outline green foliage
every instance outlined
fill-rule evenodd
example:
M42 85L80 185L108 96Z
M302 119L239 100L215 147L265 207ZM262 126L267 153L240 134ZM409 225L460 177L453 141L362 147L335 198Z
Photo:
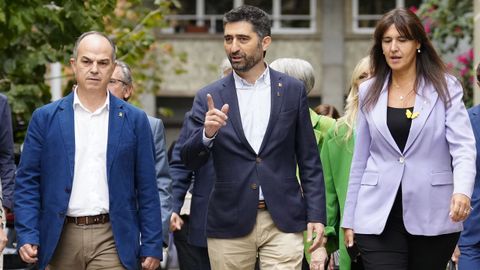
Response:
M45 81L45 75L48 63L59 61L65 63L69 57L67 53L76 39L82 32L94 29L102 29L102 17L115 7L115 1L111 0L103 1L94 4L90 3L86 4L82 1L42 1L38 0L22 1L5 0L0 2L0 62L4 63L0 69L0 92L6 93L9 99L14 117L15 129L25 125L29 120L34 109L48 102L51 98L48 86ZM22 141L23 133L16 133L16 141Z
M119 1L112 17L106 19L106 27L105 31L115 37L115 41L118 47L117 58L124 61L131 66L135 85L135 90L134 101L143 91L158 92L162 79L162 67L165 62L173 63L174 68L177 73L184 73L183 65L186 61L185 54L176 52L171 44L157 41L156 30L168 26L164 16L169 14L172 7L178 5L174 2L170 1L163 1L147 2L139 0L132 0L130 1Z
M473 106L474 68L472 48L474 20L473 19L473 0L428 0L420 6L417 12L424 24L427 33L438 49L440 54L444 55L451 54L455 55L455 60L447 65L462 83L464 87L464 101L467 107ZM462 44L469 44L463 47Z
M147 78L145 74L149 74L149 83L151 91L158 91L162 73L159 64L161 60L170 57L178 62L178 70L182 71L181 64L185 62L184 55L178 54L171 48L163 50L164 54L158 56L154 54L157 48L168 48L168 44L157 44L154 30L166 25L164 16L169 13L170 7L176 3L166 0L159 1L123 0L81 1L67 0L44 1L40 0L5 0L0 2L0 60L3 64L0 70L0 91L8 96L12 108L16 141L20 143L23 139L23 131L29 120L34 109L49 102L51 98L49 87L45 80L48 64L55 62L63 63L68 70L68 64L73 48L75 40L84 32L94 30L105 32L113 37L118 47L117 57L131 65L137 84L137 90L145 89ZM69 92L74 81L69 81L65 92ZM66 78L73 80L73 74L68 74Z

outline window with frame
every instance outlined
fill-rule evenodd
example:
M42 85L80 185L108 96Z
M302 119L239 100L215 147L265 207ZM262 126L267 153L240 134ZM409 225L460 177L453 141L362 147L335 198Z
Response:
M258 7L262 9L270 15L272 20L272 33L288 34L307 33L316 33L316 12L317 0L179 0L181 7L173 10L172 14L167 16L170 23L171 27L165 30L166 33L223 33L223 14L235 7L243 5L250 5Z
M400 7L408 7L406 8L414 7L418 7L424 0L352 0L352 28L354 33L364 33L369 34L373 33L377 21L381 18L383 14L395 8Z

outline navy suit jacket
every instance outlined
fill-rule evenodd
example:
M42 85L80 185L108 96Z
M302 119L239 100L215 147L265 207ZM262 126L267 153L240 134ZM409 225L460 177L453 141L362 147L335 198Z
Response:
M179 137L174 147L170 164L170 170L173 181L173 212L179 214L184 202L185 195L192 184L193 184L191 191L192 195L189 218L188 237L189 244L201 247L207 247L206 227L208 202L215 180L215 174L213 166L213 162L211 158L207 161L207 163L196 170L192 171L185 167L181 159L181 148L191 133L192 131L188 124L188 118L191 112L187 112Z
M464 222L464 230L462 231L459 243L460 246L471 245L476 245L480 243L480 179L480 175L478 171L480 167L480 105L470 108L468 112L473 130L476 141L476 145L477 155L476 161L477 175L476 173L474 188L471 199L471 205L473 208L469 216Z
M13 205L13 197L15 174L16 167L15 162L13 146L14 146L12 127L11 113L7 98L5 95L0 94L0 175L2 190L3 206L12 209Z
M66 97L37 109L33 114L27 133L18 171L15 192L15 227L18 234L18 248L27 243L39 245L39 268L44 269L51 259L60 237L71 193L75 158L75 141L73 99L73 93ZM140 256L151 256L162 259L162 235L160 205L155 179L154 148L148 120L143 112L110 94L110 99L106 163L109 194L109 215L118 255L124 267L128 269L137 269Z
M259 191L258 187L261 185L266 204L274 222L281 231L289 233L303 231L306 227L306 222L320 222L325 224L325 200L322 170L317 147L310 119L306 93L303 83L282 73L270 69L271 83L271 110L268 124L258 155L252 148L248 142L243 131L233 75L227 76L200 90L196 95L189 120L193 132L182 148L182 159L188 168L195 170L207 162L211 152L217 177L210 197L207 220L207 236L215 238L232 238L244 236L251 232L256 220ZM206 96L208 92L212 95L215 105L219 108L224 104L230 104L228 124L220 129L211 147L206 147L203 142L204 118L208 108ZM298 163L300 183L295 175Z

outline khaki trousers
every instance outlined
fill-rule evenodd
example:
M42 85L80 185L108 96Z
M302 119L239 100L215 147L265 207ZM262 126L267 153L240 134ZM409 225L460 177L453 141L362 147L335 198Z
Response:
M50 270L63 270L67 269L76 270L96 270L100 269L121 270L125 269L120 262L114 241L113 234L111 227L111 223L108 222L104 224L84 225L77 225L73 223L67 223L64 225L60 239L48 268Z
M268 211L269 210L258 210L256 223L251 233L243 237L230 239L208 238L208 251L212 270L253 270L255 265L257 255L258 253L260 264L260 269L265 270L274 270L278 269L285 270L300 270L301 268L304 247L303 242L303 233L285 233L280 231L275 225Z

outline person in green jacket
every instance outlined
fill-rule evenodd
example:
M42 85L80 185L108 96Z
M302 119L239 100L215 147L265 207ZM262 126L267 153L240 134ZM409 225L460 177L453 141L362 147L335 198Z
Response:
M314 71L312 65L307 61L297 58L278 58L271 63L270 67L277 71L282 72L303 82L304 83L307 94L313 89L315 82ZM327 131L335 125L335 119L327 116L317 114L314 110L310 109L310 116L317 143L319 154L322 147L326 134L327 136ZM307 239L306 234L304 234L305 250L305 259L302 269L308 268L308 264L310 263L310 254L309 249L312 241ZM317 249L316 254L317 254L316 267L322 267L324 260L327 256L327 253L324 247Z
M361 262L351 262L344 243L344 239L343 231L338 229L341 222L346 196L353 153L354 143L354 132L355 124L358 108L358 86L370 76L370 60L368 56L360 60L354 70L352 75L350 92L347 98L344 116L338 119L336 125L327 132L321 151L321 157L323 168L325 185L327 213L327 224L325 232L329 245L338 246L340 255L340 270L363 269Z

